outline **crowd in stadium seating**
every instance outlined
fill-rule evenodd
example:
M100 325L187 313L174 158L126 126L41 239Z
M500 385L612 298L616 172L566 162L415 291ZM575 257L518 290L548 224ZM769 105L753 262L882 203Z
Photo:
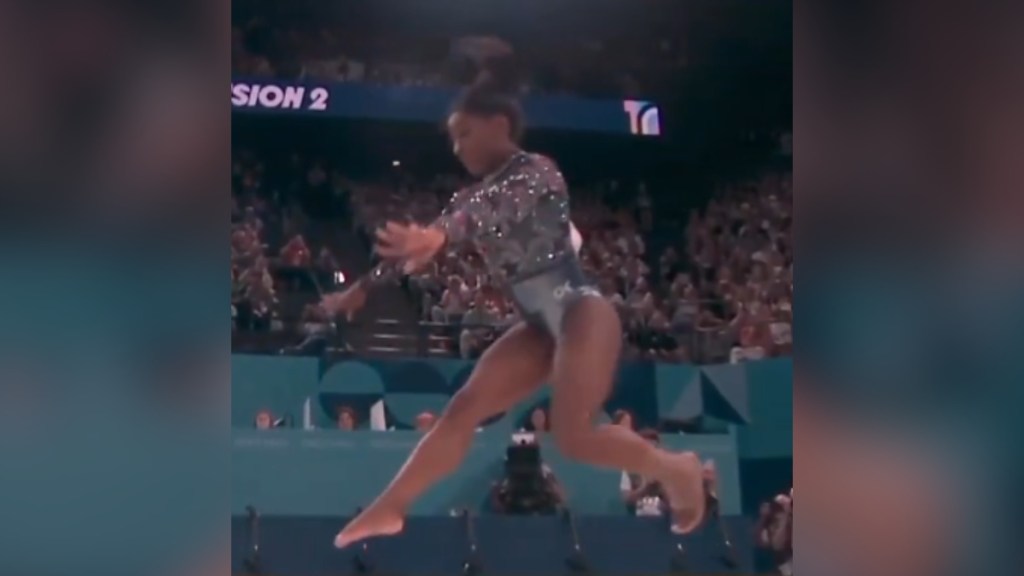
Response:
M573 190L573 220L585 238L580 257L587 272L620 310L629 357L667 361L736 362L789 353L792 343L791 186L788 175L770 172L755 180L725 183L704 210L692 212L686 228L652 254L645 233L651 229L658 202L642 186L620 190L615 182L594 188ZM233 315L239 328L250 330L281 329L290 319L275 318L275 301L287 284L275 270L292 268L334 271L339 267L330 245L310 246L303 235L308 221L301 199L286 193L294 183L265 173L260 163L242 154L236 162L232 239ZM517 321L516 313L471 249L461 248L443 255L408 282L424 321L447 325L456 342L454 352L466 358L477 357L502 330ZM352 182L318 164L304 165L290 176L300 180L299 188L325 186L328 194L343 189L353 228L368 239L378 225L391 218L428 222L439 213L448 194L466 182L457 176L439 176L428 182L396 181ZM310 299L302 322L318 325L325 322ZM630 200L613 210L602 199L611 193Z
M408 86L446 86L453 83L449 56L452 46L451 39L378 34L368 36L358 31L310 23L268 26L264 21L257 19L232 28L233 72L242 77L329 82L356 82ZM628 41L539 38L515 46L517 56L524 64L523 90L535 93L565 93L598 97L644 97L658 91L662 83L688 65L680 43L670 37L656 38L642 36Z
M292 269L332 272L338 269L338 262L328 245L321 245L316 251L308 245L303 233L309 221L298 196L283 193L290 189L267 185L264 165L250 155L243 153L237 156L233 165L231 257L232 305L233 327L253 331L282 330L285 324L277 314L278 292L283 288L282 276L274 272ZM306 175L307 182L315 182L319 174L314 166Z
M603 293L618 305L627 336L628 352L633 356L672 361L712 360L736 362L787 353L791 345L792 297L792 263L790 242L791 194L788 178L770 173L759 180L725 186L703 213L693 212L684 235L655 255L648 253L642 231L652 226L654 202L644 189L621 192L635 199L617 212L599 201L605 190L573 190L573 219L585 238L581 258L587 272L598 281ZM497 282L487 274L478 255L462 249L448 252L413 280L425 321L463 325L458 342L461 356L476 357L502 328L510 326L517 318L512 304L495 289ZM352 197L354 212L367 233L389 218L407 218L426 223L440 211L444 193L460 184L456 178L440 178L429 186L400 189L365 188Z

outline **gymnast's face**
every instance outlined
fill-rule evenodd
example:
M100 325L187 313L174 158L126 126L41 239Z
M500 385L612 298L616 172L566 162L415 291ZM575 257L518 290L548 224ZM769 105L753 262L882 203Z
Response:
M478 177L484 176L498 168L503 160L502 151L511 147L510 128L508 119L501 115L487 116L458 111L449 116L447 127L453 148L453 152L459 159L469 173Z

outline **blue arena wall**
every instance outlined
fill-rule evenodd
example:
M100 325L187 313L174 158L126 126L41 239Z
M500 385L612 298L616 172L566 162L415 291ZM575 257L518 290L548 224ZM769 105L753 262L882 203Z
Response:
M402 361L331 360L326 358L249 356L239 355L232 358L233 484L233 513L238 514L251 504L265 513L297 516L344 515L369 501L399 467L418 437L410 429L415 415L425 409L439 411L472 371L472 362L440 359L413 359ZM719 468L724 514L753 511L756 503L791 484L792 440L792 365L789 359L775 359L746 364L702 367L648 363L626 363L620 367L615 389L605 407L608 414L621 407L634 413L639 427L658 426L660 422L704 418L723 424L718 434L663 434L663 441L672 448L694 450L707 458L714 458ZM484 427L462 471L435 489L419 503L413 513L427 515L446 514L453 508L481 509L491 482L499 476L501 463L510 433L520 427L533 407L546 405L548 392L544 391ZM623 514L618 498L618 471L599 471L564 460L546 444L543 454L567 488L572 508L582 514ZM399 429L392 432L341 432L329 430L336 406L353 406L365 421L371 405L384 401L389 422ZM307 401L313 422L322 430L252 430L253 414L264 408L300 421Z
M257 507L262 513L295 516L343 516L370 502L390 480L400 467L419 438L416 432L397 432L268 431L235 431L232 466L233 474L232 497L234 514L242 514L249 505ZM417 503L411 513L419 515L448 515L453 510L484 510L491 483L501 477L503 460L510 437L498 431L488 430L479 434L467 459L456 474L436 487ZM565 488L571 508L580 514L598 515L623 514L625 510L619 492L620 472L594 469L565 459L545 441L541 442L543 456ZM734 435L665 436L665 442L673 448L693 450L717 462L723 511L728 514L740 513L740 494Z
M332 427L334 409L341 404L356 408L365 423L370 405L384 399L390 421L399 427L410 427L416 414L426 409L440 410L451 396L464 384L473 368L473 362L452 359L367 360L333 360L324 358L235 355L232 359L232 425L236 428L251 428L255 413L263 408L300 418L305 400L312 399L314 420L318 427ZM792 457L792 361L786 357L737 365L697 366L640 362L621 364L613 393L605 405L607 413L622 408L632 411L639 427L657 426L664 420L709 416L736 423L738 442L745 458ZM522 404L502 418L487 425L510 431L519 427L534 406L547 404L546 392Z

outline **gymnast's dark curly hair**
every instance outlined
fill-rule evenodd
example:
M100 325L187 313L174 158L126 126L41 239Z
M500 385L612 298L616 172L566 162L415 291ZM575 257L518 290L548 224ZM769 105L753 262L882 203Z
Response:
M457 43L455 54L458 58L457 64L462 64L462 69L458 72L464 84L467 73L466 63L470 65L468 69L473 74L472 79L455 100L452 110L468 114L488 117L503 116L508 120L512 139L517 141L521 138L523 130L523 113L518 100L519 89L518 70L511 47L499 38L467 38Z

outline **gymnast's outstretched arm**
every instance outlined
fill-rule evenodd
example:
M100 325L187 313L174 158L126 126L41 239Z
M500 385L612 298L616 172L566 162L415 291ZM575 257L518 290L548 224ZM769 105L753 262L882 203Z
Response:
M466 201L465 192L460 190L455 194L442 214L428 228L415 225L406 226L390 222L377 232L378 245L375 250L382 258L365 274L343 291L324 296L320 304L329 315L344 314L350 318L365 304L368 291L375 286L397 283L404 275L416 272L434 258L444 247L466 238L469 234L469 220L460 216L459 206ZM400 253L400 258L388 257L388 249Z

